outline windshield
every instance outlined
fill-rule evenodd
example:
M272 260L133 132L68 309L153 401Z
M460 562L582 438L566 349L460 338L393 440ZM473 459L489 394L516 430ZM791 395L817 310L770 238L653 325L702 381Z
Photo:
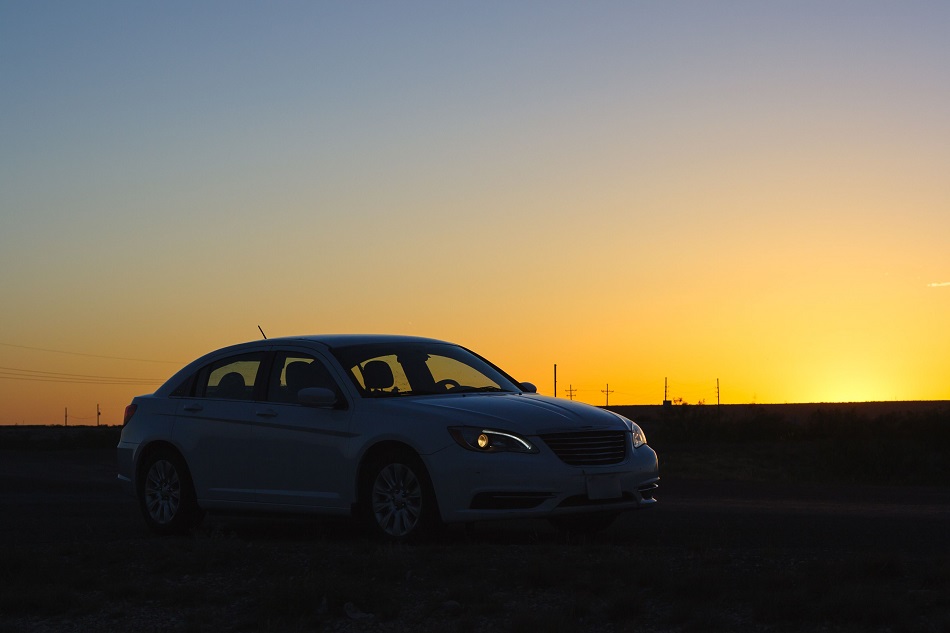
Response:
M390 397L416 395L435 395L451 393L499 392L519 392L520 388L509 376L480 357L456 345L437 343L395 343L348 346L332 350L334 354L364 397Z

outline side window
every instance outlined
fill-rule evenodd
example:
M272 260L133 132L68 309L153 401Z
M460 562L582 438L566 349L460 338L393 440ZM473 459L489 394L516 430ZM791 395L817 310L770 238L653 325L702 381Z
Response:
M371 364L380 363L386 363L391 371L393 380L393 384L388 384L370 385L368 391L373 391L377 389L396 394L403 392L408 392L412 390L408 379L402 365L398 360L397 356L393 354L369 359L360 364L353 367L349 370L355 378L357 382L362 389L367 390L367 387L364 376L364 367Z
M263 353L254 353L229 358L218 361L204 368L199 372L196 393L197 397L243 400L252 400L257 383L264 355Z
M192 374L177 388L169 395L172 397L190 397L193 393L195 383L196 375Z
M302 389L310 387L317 387L329 389L342 398L341 391L329 372L321 361L309 355L296 352L277 352L268 391L268 400L273 402L292 403L297 403L297 394Z

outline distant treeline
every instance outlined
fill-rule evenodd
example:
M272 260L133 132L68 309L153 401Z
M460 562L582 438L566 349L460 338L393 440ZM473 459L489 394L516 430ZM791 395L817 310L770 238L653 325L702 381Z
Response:
M118 443L121 426L65 426L17 425L15 426L0 426L0 449L58 450L115 448Z
M888 485L950 486L950 402L890 402L884 403L759 405L649 405L615 406L609 408L636 421L645 430L649 443L660 454L661 476L701 478L753 479L846 482ZM0 426L0 450L37 450L112 449L118 444L120 426L50 426Z
M872 433L876 435L884 433L894 437L925 437L932 440L950 440L950 401L917 402L821 403L808 404L690 405L661 406L657 405L614 406L609 409L635 420L647 432L648 438L657 437L669 441L735 441L805 440L860 437Z
M730 477L730 468L755 471L767 478L888 484L950 485L950 402L912 402L791 405L694 405L610 407L614 411L630 417L643 427L649 442L659 452L662 474L665 455L685 470L707 473L715 461L720 476ZM679 459L688 452L690 459Z

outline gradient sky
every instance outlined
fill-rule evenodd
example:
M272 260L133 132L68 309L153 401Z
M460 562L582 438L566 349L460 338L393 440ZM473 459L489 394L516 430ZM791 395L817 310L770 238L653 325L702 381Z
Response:
M29 423L81 423L118 423L131 396L151 391L187 361L223 345L260 337L309 333L382 332L432 336L465 344L550 396L557 362L559 398L570 385L583 402L618 404L660 403L668 376L671 398L715 403L718 378L722 403L950 399L950 3L946 2L544 2L1 2L0 11L0 424Z

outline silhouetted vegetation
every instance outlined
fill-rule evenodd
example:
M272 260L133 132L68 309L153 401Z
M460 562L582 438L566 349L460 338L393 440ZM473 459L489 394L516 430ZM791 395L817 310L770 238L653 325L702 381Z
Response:
M783 406L755 405L721 407L702 405L682 405L667 407L653 407L635 418L644 429L651 444L661 456L661 472L670 475L711 477L717 475L726 478L742 478L853 482L883 484L950 485L950 461L945 458L950 450L950 406L937 406L921 411L894 411L875 415L872 407L837 405L813 405L809 411L788 407L796 416L783 414Z
M121 426L45 426L26 425L22 426L0 426L0 449L33 450L59 450L113 448L117 445L121 431Z
M611 407L630 417L643 427L650 443L660 454L662 475L675 477L846 482L903 485L950 485L950 461L944 457L950 453L950 404L936 403L930 407L901 411L898 405L878 414L873 403L849 405L682 405L663 407ZM0 428L0 449L52 450L114 448L118 442L121 426L21 426Z

